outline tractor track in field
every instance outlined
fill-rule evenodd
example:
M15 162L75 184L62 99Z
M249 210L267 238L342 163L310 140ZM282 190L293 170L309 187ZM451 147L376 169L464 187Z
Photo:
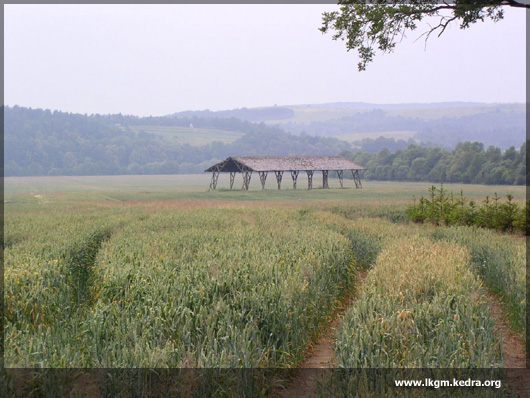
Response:
M501 346L506 374L506 382L509 389L521 398L530 398L530 369L526 369L526 360L525 345L522 337L512 331L510 327L509 322L500 304L498 297L489 292L486 296L489 303L491 314L495 324L495 330L501 341Z
M367 274L367 271L359 271L356 279L355 292L347 298L339 308L334 313L331 321L323 331L316 343L309 348L305 358L300 364L293 380L287 385L286 389L279 391L278 396L285 398L303 397L306 398L316 397L318 384L328 373L323 369L336 368L334 346L336 333L347 309L353 304L358 296Z
M288 385L286 389L279 391L277 395L283 398L306 397L316 397L318 383L324 379L327 373L325 369L336 367L334 351L335 334L347 309L353 304L358 294L358 289L335 313L332 320L323 332L315 345L309 349L305 359L300 365L295 377ZM493 319L495 323L495 330L502 342L502 351L504 363L506 370L506 382L509 390L514 393L520 398L530 398L530 369L526 369L526 362L525 345L522 338L511 330L507 319L497 297L489 292L487 297ZM364 271L358 275L358 285L362 286L368 272Z

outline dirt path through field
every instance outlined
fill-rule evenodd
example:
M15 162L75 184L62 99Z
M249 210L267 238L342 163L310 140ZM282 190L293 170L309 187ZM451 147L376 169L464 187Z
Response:
M495 322L495 329L502 342L502 350L504 362L504 366L506 369L506 381L511 391L515 393L521 398L530 398L530 369L526 369L526 363L525 346L522 338L511 330L508 320L503 311L498 298L492 294L487 294L492 316Z
M357 276L355 284L355 293L345 301L343 305L336 311L331 321L315 345L311 347L307 354L305 359L300 365L297 375L285 390L279 392L279 396L283 398L289 398L300 397L309 398L317 396L317 386L319 381L328 373L321 370L336 367L335 361L334 346L336 332L341 322L346 311L353 303L358 295L367 273L366 271L361 271Z

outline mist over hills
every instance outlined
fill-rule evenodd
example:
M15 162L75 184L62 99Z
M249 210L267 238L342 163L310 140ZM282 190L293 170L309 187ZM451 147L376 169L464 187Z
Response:
M492 145L504 150L512 146L519 148L525 140L526 109L524 104L489 104L452 102L435 104L388 104L340 103L278 106L217 111L187 111L159 117L141 117L126 115L86 115L14 106L4 108L4 141L5 147L4 172L6 176L41 175L160 174L201 172L213 163L231 155L335 155L343 153L376 153L383 150L393 152L404 150L412 145L443 147L450 150L459 142L478 141L485 147Z
M333 137L354 143L366 138L375 139L381 137L400 139L411 139L426 144L452 147L462 141L477 141L505 149L511 146L518 146L525 140L526 126L526 104L487 104L471 102L459 102L395 104L373 104L358 102L335 103L280 106L256 108L244 108L222 111L181 112L171 115L175 117L190 116L197 116L209 118L220 118L231 117L254 122L263 122L269 125L280 126L283 130L296 134L304 133L318 136Z

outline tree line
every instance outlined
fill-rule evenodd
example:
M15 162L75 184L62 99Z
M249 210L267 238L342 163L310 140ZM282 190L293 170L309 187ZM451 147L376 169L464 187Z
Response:
M519 148L511 147L504 151L497 147L492 146L486 147L480 142L467 142L459 143L454 149L450 150L437 147L426 147L414 144L410 145L405 149L392 152L386 149L376 153L362 152L345 152L344 155L350 158L355 162L367 168L364 172L364 178L378 180L421 181L486 184L517 185L524 185L526 180L526 157L529 140Z

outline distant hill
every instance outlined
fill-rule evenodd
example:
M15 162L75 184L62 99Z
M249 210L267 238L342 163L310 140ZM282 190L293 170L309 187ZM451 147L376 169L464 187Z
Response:
M490 104L471 102L459 102L395 104L373 104L358 102L338 103L291 105L263 108L246 108L223 111L182 112L173 115L179 117L190 115L197 115L208 118L234 117L255 122L263 122L269 125L279 126L286 131L296 134L306 133L312 135L334 137L356 144L365 139L376 139L380 137L402 140L412 139L419 143L452 147L462 141L476 141L506 149L511 146L520 146L526 139L526 104Z
M334 138L292 135L279 128L231 118L171 117L142 117L119 115L86 115L20 107L4 107L4 176L42 175L101 175L124 174L167 174L201 172L213 163L232 155L335 155L351 148L350 144Z
M188 111L160 117L141 117L126 115L86 115L20 107L4 107L4 175L93 175L116 174L166 174L200 172L213 163L231 155L335 155L346 152L377 153L383 150L393 152L406 149L411 145L453 147L463 141L475 141L505 149L514 146L518 149L525 140L526 112L524 104L487 104L465 103L378 105L358 103L339 103L333 104L279 106L260 108L245 108L223 111Z
M280 120L289 119L294 116L294 112L292 109L285 107L279 107L275 106L273 107L249 108L243 108L230 110L216 111L205 110L201 111L187 111L176 113L170 116L181 118L197 117L204 118L236 118L242 120L253 122L264 122L272 120Z

